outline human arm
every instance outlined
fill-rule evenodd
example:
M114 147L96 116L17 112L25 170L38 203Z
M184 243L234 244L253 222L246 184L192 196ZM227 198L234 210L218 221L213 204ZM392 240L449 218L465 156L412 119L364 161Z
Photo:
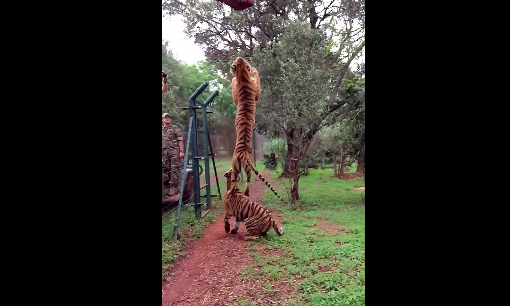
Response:
M168 91L167 86L167 75L163 72L162 71L163 82L162 93L164 93Z
M183 139L182 135L179 129L176 129L175 133L176 133L179 149L179 154L180 158L183 158L184 156Z

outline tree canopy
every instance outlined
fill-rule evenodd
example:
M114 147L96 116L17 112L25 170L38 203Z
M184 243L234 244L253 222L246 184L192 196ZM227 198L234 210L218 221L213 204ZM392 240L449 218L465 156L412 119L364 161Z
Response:
M162 111L174 114L179 124L187 123L188 119L188 111L179 108L188 106L188 97L204 82L208 82L209 86L203 96L207 95L214 90L219 90L219 94L214 100L212 105L215 112L210 118L214 121L219 117L235 118L236 108L232 101L230 82L226 77L221 75L208 61L202 61L191 65L177 60L169 48L167 41L162 43L162 70L166 72L168 76L168 92L162 95Z
M340 131L349 131L359 143L351 145L353 154L364 145L364 62L355 69L351 64L363 53L365 45L365 0L258 0L251 8L241 11L236 11L216 1L182 0L164 0L163 9L171 16L177 14L184 16L187 34L204 50L207 62L199 63L195 68L187 67L183 73L196 73L197 77L186 76L198 84L205 78L217 78L224 89L229 86L228 68L233 60L239 56L246 58L258 69L261 79L262 96L257 104L256 120L259 131L275 137L282 137L286 141L287 153L285 158L284 175L294 178L293 196L294 200L300 199L297 190L299 176L298 163L306 154L314 138L321 129L330 126L341 127ZM235 107L225 91L215 106L223 116L235 116ZM179 101L179 90L172 88L169 97Z

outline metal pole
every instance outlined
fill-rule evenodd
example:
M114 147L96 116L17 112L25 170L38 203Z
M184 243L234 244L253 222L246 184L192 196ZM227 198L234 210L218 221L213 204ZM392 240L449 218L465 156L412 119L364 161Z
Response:
M209 135L207 115L207 107L219 93L217 90L210 95L202 105L202 122L203 142L204 162L205 166L204 168L206 181L206 185L207 209L211 209L211 202L210 183L209 160L210 155L209 144Z
M195 213L196 217L200 217L201 213L200 208L200 183L198 167L199 162L197 136L198 136L197 129L197 121L196 110L197 106L196 99L206 88L209 84L207 82L203 82L199 88L191 95L188 101L191 120L193 122L191 131L192 133L188 137L192 136L192 152L193 160L192 164L193 174L193 187L194 193L193 193Z
M190 122L188 130L188 136L187 138L185 151L184 158L184 164L181 173L180 188L179 199L176 217L176 221L175 221L173 237L176 238L178 234L179 224L180 220L181 210L183 200L183 196L184 186L187 174L186 168L187 170L188 157L190 141L189 132L191 130L192 126L192 119L190 116Z
M219 152L220 148L220 140L219 135L215 129L214 132L215 132L217 137L216 136L217 140L217 149ZM211 151L212 153L212 150Z
M214 154L211 155L213 166L216 182L218 192L218 196L222 199L221 191L220 190L219 181L217 173L217 169L215 163L215 159ZM209 138L210 152L213 153L213 148L212 148L211 144L210 135L208 135Z

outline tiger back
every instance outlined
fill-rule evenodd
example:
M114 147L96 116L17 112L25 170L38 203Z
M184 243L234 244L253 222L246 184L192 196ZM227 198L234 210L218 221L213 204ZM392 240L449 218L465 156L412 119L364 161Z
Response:
M233 170L228 170L224 175L227 179L227 190L223 197L225 218L225 231L233 234L237 233L240 222L245 222L245 225L248 235L253 236L266 236L268 232L272 227L279 236L284 235L283 228L279 227L277 223L266 209L260 204L252 200L247 196L239 191L236 187L232 188L230 178ZM235 226L230 232L230 225L229 220L233 215L236 220Z

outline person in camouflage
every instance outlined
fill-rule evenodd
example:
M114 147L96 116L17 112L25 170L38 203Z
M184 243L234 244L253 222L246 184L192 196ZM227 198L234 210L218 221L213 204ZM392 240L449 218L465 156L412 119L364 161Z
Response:
M182 160L184 156L183 147L183 138L180 130L175 126L171 124L171 116L167 113L162 114L162 144L163 154L166 155L166 165L170 172L170 183L168 197L179 193L179 185L181 176L182 164Z

